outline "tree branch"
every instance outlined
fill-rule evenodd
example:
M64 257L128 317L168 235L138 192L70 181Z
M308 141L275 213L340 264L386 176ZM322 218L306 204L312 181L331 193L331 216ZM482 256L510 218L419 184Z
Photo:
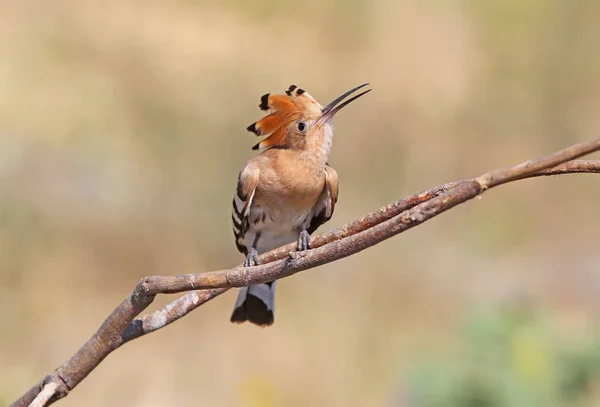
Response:
M600 173L600 160L574 160L572 161L566 162L549 169L543 170L533 174L530 174L521 178L522 179L541 176L548 176L565 174L580 173Z
M571 161L578 157L600 150L600 138L577 144L537 160L528 161L518 165L490 172L472 179L444 184L390 204L334 231L312 237L312 250L299 253L295 251L295 244L290 244L260 256L261 265L247 268L239 266L232 269L174 276L154 276L143 278L128 297L112 312L93 336L68 360L12 404L13 407L26 406L35 401L39 405L48 405L65 396L78 384L110 353L125 343L161 328L177 320L203 304L233 287L240 287L287 277L300 271L319 266L349 256L397 235L481 194L487 189L513 181L532 177L576 173L600 173L600 161ZM135 318L150 305L157 294L177 293L192 290L161 309Z
M32 407L44 407L49 400L54 396L57 391L59 386L56 382L49 382L43 387L41 392L37 395L33 401L29 406Z

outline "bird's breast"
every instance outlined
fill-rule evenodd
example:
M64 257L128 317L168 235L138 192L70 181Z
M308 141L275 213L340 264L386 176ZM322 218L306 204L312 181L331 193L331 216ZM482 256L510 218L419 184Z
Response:
M299 211L312 208L324 188L325 177L322 169L318 170L308 170L299 165L297 166L292 166L266 177L263 178L257 187L256 196L256 202L263 205L291 207Z

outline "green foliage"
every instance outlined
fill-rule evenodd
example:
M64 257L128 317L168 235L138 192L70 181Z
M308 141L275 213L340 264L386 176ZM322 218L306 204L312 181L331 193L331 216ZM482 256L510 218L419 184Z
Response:
M410 376L409 397L415 407L484 407L585 406L592 405L594 383L600 379L600 337L591 334L586 340L566 339L555 333L543 318L529 309L517 307L502 310L472 318L463 333L461 349L451 356L442 357L434 356L427 360L422 360Z

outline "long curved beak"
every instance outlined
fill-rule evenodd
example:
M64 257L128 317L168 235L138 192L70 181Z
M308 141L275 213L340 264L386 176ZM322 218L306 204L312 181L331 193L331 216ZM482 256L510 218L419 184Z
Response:
M334 115L347 105L365 94L371 91L371 89L364 91L359 94L354 96L340 104L339 103L341 102L347 97L358 90L370 84L369 83L365 83L350 90L344 93L344 94L337 98L322 109L322 115L316 120L319 121L323 120L328 121L332 119Z

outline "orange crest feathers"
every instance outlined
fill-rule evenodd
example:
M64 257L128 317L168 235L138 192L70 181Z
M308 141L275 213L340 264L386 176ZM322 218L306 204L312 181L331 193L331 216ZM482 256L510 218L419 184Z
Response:
M262 110L272 110L273 112L256 122L247 127L247 130L259 136L268 136L251 148L254 150L263 149L286 144L287 126L292 120L298 119L302 115L320 114L322 107L316 100L306 92L295 85L291 85L285 95L275 94L266 94L261 97L261 102L258 107Z

